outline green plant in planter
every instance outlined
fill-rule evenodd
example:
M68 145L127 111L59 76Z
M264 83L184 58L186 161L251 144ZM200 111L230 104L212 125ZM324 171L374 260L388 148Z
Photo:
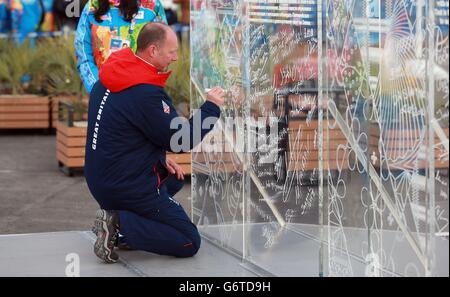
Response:
M49 95L52 98L59 97L73 107L75 121L85 120L84 116L87 110L87 106L82 100L83 97L87 96L76 68L77 63L75 53L73 36L68 38L51 38L42 40L38 43L36 57L31 66L31 70L33 79L33 85L41 86L42 91ZM60 111L62 119L67 118L67 112Z
M14 95L19 94L23 94L29 89L28 76L30 73L30 67L35 55L35 51L29 47L29 41L25 41L22 45L18 45L12 39L0 40L0 82L4 87L2 92L9 93Z
M76 67L77 63L75 53L73 37L68 38L51 38L39 42L37 49L36 58L32 64L31 67L35 84L39 84L43 86L45 92L52 96L69 95L75 95L81 98L85 94L83 86Z
M185 116L189 116L190 90L190 52L189 45L183 44L180 46L178 54L178 61L174 63L169 67L172 73L166 84L165 88L170 97L172 98L174 106L177 108L179 114ZM185 110L181 110L183 105L185 106Z

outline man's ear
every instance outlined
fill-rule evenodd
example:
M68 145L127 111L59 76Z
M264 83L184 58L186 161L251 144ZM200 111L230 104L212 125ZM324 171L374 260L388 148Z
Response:
M148 48L148 53L150 57L155 57L157 53L157 49L156 45L150 45Z

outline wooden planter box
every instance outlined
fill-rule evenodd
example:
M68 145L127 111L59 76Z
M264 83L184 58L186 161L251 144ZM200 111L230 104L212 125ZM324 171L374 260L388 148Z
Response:
M84 167L85 149L87 131L87 127L82 127L70 126L66 123L59 120L56 124L57 131L56 136L56 156L60 169L65 173L71 176L73 175L73 171L77 169L81 169Z
M55 128L56 130L57 124L59 120L59 116L60 112L59 108L59 102L63 101L68 102L72 102L77 100L77 96L55 96L50 98L50 102L51 122L51 128ZM89 99L87 98L83 98L82 101L86 106L87 108ZM83 120L87 120L87 114L86 112L83 116Z
M48 97L45 97L33 95L22 95L18 96L10 95L0 95L0 129L48 129L50 126L49 103Z
M414 168L425 169L429 166L427 160L419 158L419 149L413 149L419 144L416 135L417 135L416 131L408 130L399 131L395 130L388 130L383 137L384 148L385 150L383 153L386 159L383 164L380 164L380 157L379 146L380 132L378 127L370 127L370 146L371 162L375 168L395 170L414 169ZM449 169L449 161L448 157L443 159L440 156L444 154L445 148L441 145L436 145L441 142L437 135L435 135L435 153L435 169ZM449 133L449 128L445 128L444 131L448 139ZM423 143L427 145L428 141Z
M176 162L181 166L184 171L186 175L191 175L192 171L192 167L191 158L192 158L191 153L185 153L177 154L168 152L166 156L168 158L170 158Z
M310 171L319 169L319 139L318 120L313 120L309 122L305 120L291 120L289 123L289 171ZM323 120L323 168L333 170L348 168L349 150L338 150L339 146L347 147L347 141L344 135L336 125L332 126L328 120Z

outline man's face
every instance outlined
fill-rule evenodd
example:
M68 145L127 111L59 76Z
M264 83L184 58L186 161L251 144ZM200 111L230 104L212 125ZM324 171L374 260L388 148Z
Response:
M172 30L168 30L165 42L157 48L155 59L158 65L156 65L160 71L165 71L171 63L177 61L178 57L178 42L176 34Z

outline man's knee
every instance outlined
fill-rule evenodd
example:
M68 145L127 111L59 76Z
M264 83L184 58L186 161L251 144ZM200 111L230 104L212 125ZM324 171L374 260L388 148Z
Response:
M198 230L193 239L194 252L192 256L196 254L200 248L201 244L201 237L199 233L198 234Z
M191 237L191 242L189 242L183 245L183 246L175 256L178 257L192 257L197 254L197 253L200 248L201 243L201 239L200 235L197 230L196 231Z

